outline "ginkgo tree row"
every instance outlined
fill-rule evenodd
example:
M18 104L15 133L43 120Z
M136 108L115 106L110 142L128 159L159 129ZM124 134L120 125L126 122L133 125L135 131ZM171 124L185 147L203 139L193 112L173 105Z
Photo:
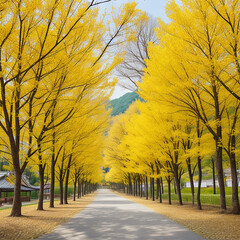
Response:
M147 187L147 177L152 181L151 188L154 184L154 179L165 178L168 184L174 180L178 196L179 203L182 204L180 180L183 173L188 172L191 185L192 194L194 198L193 176L196 169L198 173L198 206L201 210L200 196L202 173L202 162L206 158L211 158L215 153L218 184L219 182L221 208L223 212L226 208L226 204L223 167L224 161L230 167L232 182L232 199L233 213L240 213L239 203L237 170L239 147L239 91L240 69L239 45L240 15L239 10L240 4L239 0L183 0L181 4L171 1L167 4L166 11L171 21L167 24L159 20L160 27L156 29L159 44L148 44L149 58L145 60L146 64L145 73L139 86L139 94L147 102L137 104L129 109L127 113L116 120L109 135L109 139L112 144L106 151L106 156L112 169L109 175L118 182L122 181L135 189L141 181L145 181Z
M41 186L38 210L42 209L44 179L46 168L50 168L51 187L50 202L50 207L54 207L54 191L55 181L59 181L60 189L65 183L65 204L67 200L67 195L68 182L72 179L75 187L77 182L97 182L101 157L100 151L102 138L106 128L107 118L109 114L104 107L112 92L115 82L110 76L115 66L120 63L123 53L120 46L116 49L113 57L109 48L126 44L134 35L135 26L145 18L141 12L137 11L135 2L123 5L121 9L100 15L101 10L110 0L105 1L65 0L44 1L34 0L17 0L7 1L1 0L0 5L0 81L1 95L0 99L1 115L0 119L1 137L1 151L12 167L15 177L15 184L13 205L11 216L21 216L21 177L27 166L38 166ZM63 194L61 190L61 203Z

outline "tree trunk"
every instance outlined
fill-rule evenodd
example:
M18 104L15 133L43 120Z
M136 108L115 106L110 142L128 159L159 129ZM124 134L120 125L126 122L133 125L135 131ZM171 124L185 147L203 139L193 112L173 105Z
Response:
M87 180L85 183L85 194L86 196L89 192L89 184Z
M216 141L216 150L217 148L216 155L216 166L218 174L218 178L220 194L221 211L224 212L226 209L225 189L224 182L223 170L222 163L222 147L220 146L218 146L218 141Z
M152 201L155 201L155 190L154 187L155 189L155 185L154 181L155 181L153 177L152 179Z
M152 199L152 178L150 176L149 180L150 186L150 199Z
M167 178L168 188L168 201L171 206L171 182L170 177Z
M225 189L224 182L223 170L222 161L222 134L221 117L219 103L217 88L215 84L214 83L212 87L213 89L214 98L215 104L215 120L216 120L218 124L217 125L215 140L216 146L216 166L218 177L219 186L220 192L220 196L221 210L223 213L226 209Z
M76 188L77 180L75 180L74 183L74 188L73 197L73 201L76 201Z
M55 182L55 146L53 146L51 164L51 178L50 193L50 207L53 208L54 208L54 198ZM55 140L53 140L53 145L55 144Z
M133 195L134 197L136 192L135 189L135 177L133 180Z
M141 186L140 178L140 174L138 174L138 196L141 196L141 189L140 184Z
M64 204L68 204L68 185L69 179L70 169L72 157L72 153L69 157L69 159L67 169L65 183L64 199Z
M164 190L163 181L162 177L160 178L161 182L162 194L164 194Z
M213 157L212 156L211 162L212 160L212 169L213 183L213 194L216 194L216 185L215 170L215 161Z
M66 177L65 182L64 197L64 204L68 204L68 187L69 173L69 169L67 169Z
M79 179L78 182L78 199L81 198L81 184Z
M63 186L63 180L61 177L59 182L60 186L60 203L62 206L63 202L64 191Z
M159 202L162 203L162 192L160 182L161 182L159 177Z
M130 174L128 174L128 178L129 188L129 194L132 195L132 189L131 178Z
M81 193L82 191L82 196L84 196L84 181L83 179L81 186L82 184L82 190Z
M39 172L40 184L39 197L38 202L38 206L37 210L44 210L43 207L43 203L44 187L44 173L45 167L42 166L42 164L39 164Z
M198 173L199 171L198 178L198 188L197 197L197 201L198 209L201 210L202 210L201 201L201 190L202 174L201 162L201 158L202 157L198 156Z
M192 205L194 205L194 185L193 176L192 172L190 159L188 159L187 162L188 171L190 183L191 188L192 200Z
M148 200L148 178L146 175L145 188L145 192L146 200Z
M183 204L182 201L181 190L179 177L178 170L178 166L174 166L174 178L175 186L177 193L180 206L181 205Z
M173 181L174 188L174 192L177 196L177 192L176 183L177 182Z
M138 192L137 185L137 177L135 175L135 182L134 180L135 190L135 196L137 196L137 190Z
M230 158L231 171L232 185L232 208L233 206L232 213L235 214L239 214L240 212L239 204L238 189L238 180L237 175L236 158L235 153L233 150L230 154L231 157ZM235 146L236 142L235 135L232 135L231 140L231 148L235 150Z
M14 192L13 205L12 210L10 216L15 217L20 217L21 215L21 174L20 168L18 168L14 167L15 171L14 170L15 175L15 179Z
M88 194L87 193L86 189L87 191L87 181L85 181L84 184L84 195Z
M197 197L197 201L198 209L201 210L202 210L201 201L201 188L202 176L202 172L201 161L200 152L198 152L198 163L197 161L198 167L198 186ZM200 121L201 120L197 119L197 129L198 145L199 150L200 148L200 140L201 136L200 125Z
M156 181L157 187L156 192L157 190L156 195L156 201L159 197L160 187L160 180L158 177Z
M183 204L182 200L181 191L180 182L178 178L176 181L176 184L177 192L179 200L179 204L182 205Z

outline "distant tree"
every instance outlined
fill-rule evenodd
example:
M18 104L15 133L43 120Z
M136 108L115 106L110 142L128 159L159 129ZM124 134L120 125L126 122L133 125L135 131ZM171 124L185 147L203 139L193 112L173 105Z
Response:
M158 39L154 31L155 28L158 27L158 23L156 19L150 16L149 17L145 16L147 17L142 21L138 27L136 37L127 47L124 61L117 67L117 72L120 79L119 85L127 89L134 91L138 90L137 82L141 81L141 79L144 73L143 69L147 67L144 59L149 59L148 45L150 42L154 44L158 43Z

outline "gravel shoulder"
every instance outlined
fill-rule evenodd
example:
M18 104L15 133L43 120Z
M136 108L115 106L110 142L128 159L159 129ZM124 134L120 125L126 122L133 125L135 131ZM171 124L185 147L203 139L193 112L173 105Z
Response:
M69 200L69 205L60 205L59 202L55 202L55 208L49 208L49 203L44 203L44 211L36 211L37 205L33 205L27 206L22 207L22 211L23 217L14 218L9 216L12 209L5 209L0 211L0 239L3 240L25 240L34 239L46 233L50 233L59 225L65 222L71 218L83 209L95 199L96 193L93 193L75 201Z
M219 240L231 240L240 239L240 215L234 215L229 212L222 214L217 207L211 206L203 206L203 210L198 210L197 208L190 205L186 205L180 206L174 203L170 206L165 202L161 204L157 201L146 200L143 198L135 197L120 193L114 192L114 193L143 205L161 214L190 229L196 233L202 236L206 239Z

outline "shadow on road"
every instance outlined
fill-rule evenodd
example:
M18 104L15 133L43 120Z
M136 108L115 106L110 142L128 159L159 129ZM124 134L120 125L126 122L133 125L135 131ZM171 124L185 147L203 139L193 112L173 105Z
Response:
M86 208L69 221L59 227L51 234L42 236L40 239L49 240L64 239L75 240L83 239L106 240L124 240L128 239L145 240L168 240L172 239L177 240L202 240L203 238L190 231L190 230L147 208L141 205L118 196L104 189L105 190L99 190L99 193L95 200Z

